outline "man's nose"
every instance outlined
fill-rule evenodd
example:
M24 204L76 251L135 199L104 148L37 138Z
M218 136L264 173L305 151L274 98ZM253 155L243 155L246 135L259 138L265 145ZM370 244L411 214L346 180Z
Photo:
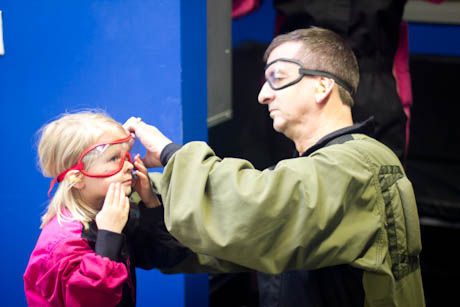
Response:
M275 92L276 91L272 90L267 81L263 84L258 96L258 100L260 104L266 104L270 102L274 99Z

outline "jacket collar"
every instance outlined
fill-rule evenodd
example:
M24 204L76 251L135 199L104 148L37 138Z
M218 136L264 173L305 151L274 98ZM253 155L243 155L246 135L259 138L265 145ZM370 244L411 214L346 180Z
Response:
M335 131L327 135L322 138L316 143L305 151L301 156L308 156L315 151L326 146L334 140L342 136L347 135L354 134L358 133L367 135L373 138L375 127L374 118L373 116L362 122L355 124L352 126L346 127Z

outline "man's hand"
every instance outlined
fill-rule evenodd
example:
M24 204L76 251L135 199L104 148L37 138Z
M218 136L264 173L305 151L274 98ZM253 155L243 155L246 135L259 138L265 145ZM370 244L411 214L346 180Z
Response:
M149 179L147 170L142 161L139 154L137 154L134 159L134 163L136 170L136 174L137 178L133 182L133 186L141 198L143 202L147 208L153 208L161 205L160 201L154 192Z
M173 142L165 136L155 127L142 122L140 118L135 117L131 117L124 123L123 127L130 133L132 132L136 135L147 150L145 157L142 159L146 167L149 168L162 166L160 160L160 155L165 146Z
M103 206L95 218L98 229L111 231L117 233L121 233L128 219L129 211L130 206L128 197L126 197L124 190L120 183L112 183L109 187L107 194L105 198Z

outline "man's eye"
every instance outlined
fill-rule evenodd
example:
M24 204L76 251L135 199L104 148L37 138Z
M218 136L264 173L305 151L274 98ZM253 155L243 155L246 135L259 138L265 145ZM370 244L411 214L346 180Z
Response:
M279 74L277 72L273 71L267 74L267 78L272 79L270 80L274 80L279 77Z
M119 160L121 158L118 156L114 156L111 158L110 159L111 162L115 162Z
M271 78L274 80L281 80L285 78L286 76L287 75L283 72L279 71L275 71L271 74Z

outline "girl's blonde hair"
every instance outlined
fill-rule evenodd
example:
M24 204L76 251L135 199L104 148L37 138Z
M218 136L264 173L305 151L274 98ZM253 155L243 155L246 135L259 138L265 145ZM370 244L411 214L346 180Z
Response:
M46 177L56 178L60 174L77 163L79 157L84 150L90 146L94 145L97 141L104 133L113 132L117 132L126 133L121 124L117 122L104 112L99 110L86 110L74 113L65 113L61 115L55 120L45 125L38 131L39 135L38 153L39 163L42 174ZM57 189L48 206L47 212L41 218L42 221L41 228L56 215L60 224L62 220L76 220L81 221L85 228L89 228L89 222L94 219L98 211L83 202L78 189L72 188L75 183L68 180L70 176L66 175L63 181L60 182ZM63 214L66 208L71 214L71 216Z

